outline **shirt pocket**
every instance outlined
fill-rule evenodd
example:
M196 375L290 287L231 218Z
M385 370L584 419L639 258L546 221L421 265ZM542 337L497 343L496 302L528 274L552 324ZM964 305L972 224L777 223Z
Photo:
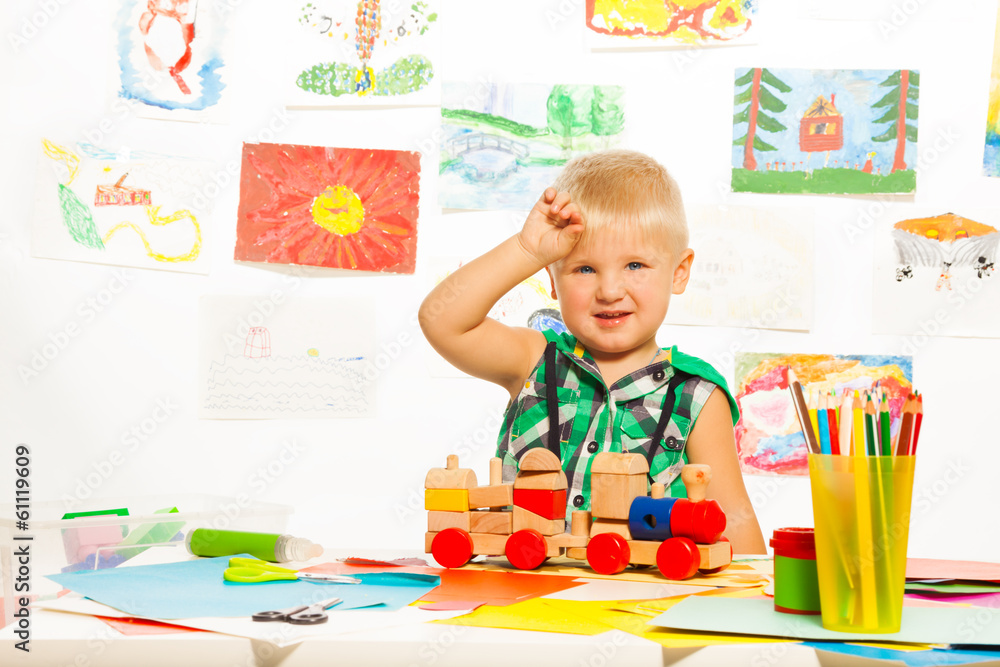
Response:
M516 412L511 430L511 448L516 454L526 449L538 446L548 447L549 417L544 384L533 383L531 387L524 390L518 398L518 403L515 407ZM579 398L579 391L557 386L556 393L558 404L559 439L561 444L568 442L571 436Z
M650 476L656 479L661 472L683 462L682 458L690 428L690 419L674 414L664 432L661 443L652 443L651 439L656 429L660 412L641 407L627 410L623 414L621 426L622 434L622 451L641 454L650 461Z

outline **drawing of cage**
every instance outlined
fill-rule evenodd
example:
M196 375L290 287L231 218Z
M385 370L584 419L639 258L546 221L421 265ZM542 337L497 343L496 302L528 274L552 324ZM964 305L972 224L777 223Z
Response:
M266 327L252 327L248 333L243 354L247 358L265 358L271 356L269 333Z

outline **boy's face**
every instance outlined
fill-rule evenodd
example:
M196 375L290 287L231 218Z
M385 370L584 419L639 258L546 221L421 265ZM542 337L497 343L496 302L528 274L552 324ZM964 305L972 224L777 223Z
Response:
M595 358L620 359L634 354L637 369L648 364L659 349L654 337L665 318L671 294L681 294L686 286L694 253L689 248L675 258L664 241L646 240L638 230L631 230L624 233L602 232L595 234L584 247L579 243L571 253L547 269L552 280L554 296L558 299L566 326Z

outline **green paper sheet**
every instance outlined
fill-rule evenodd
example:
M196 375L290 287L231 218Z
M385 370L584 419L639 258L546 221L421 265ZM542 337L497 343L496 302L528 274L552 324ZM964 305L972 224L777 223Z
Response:
M932 592L944 594L954 594L959 595L968 594L991 593L1000 593L1000 585L979 584L960 582L927 583L917 582L907 582L904 589L908 592Z
M836 632L823 628L819 616L796 615L774 612L772 600L692 596L673 606L649 623L662 627L710 632L783 637L804 640L820 640L897 642L933 644L1000 645L1000 614L993 614L992 610L972 608L903 607L902 628L898 633L881 634Z

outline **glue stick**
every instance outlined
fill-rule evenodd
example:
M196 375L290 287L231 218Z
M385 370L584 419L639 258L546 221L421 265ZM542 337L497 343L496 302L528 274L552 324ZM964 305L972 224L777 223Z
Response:
M272 562L305 561L323 554L323 548L306 539L285 535L199 528L190 531L187 536L186 543L189 552L197 556L210 557L230 556L248 553L259 559Z

